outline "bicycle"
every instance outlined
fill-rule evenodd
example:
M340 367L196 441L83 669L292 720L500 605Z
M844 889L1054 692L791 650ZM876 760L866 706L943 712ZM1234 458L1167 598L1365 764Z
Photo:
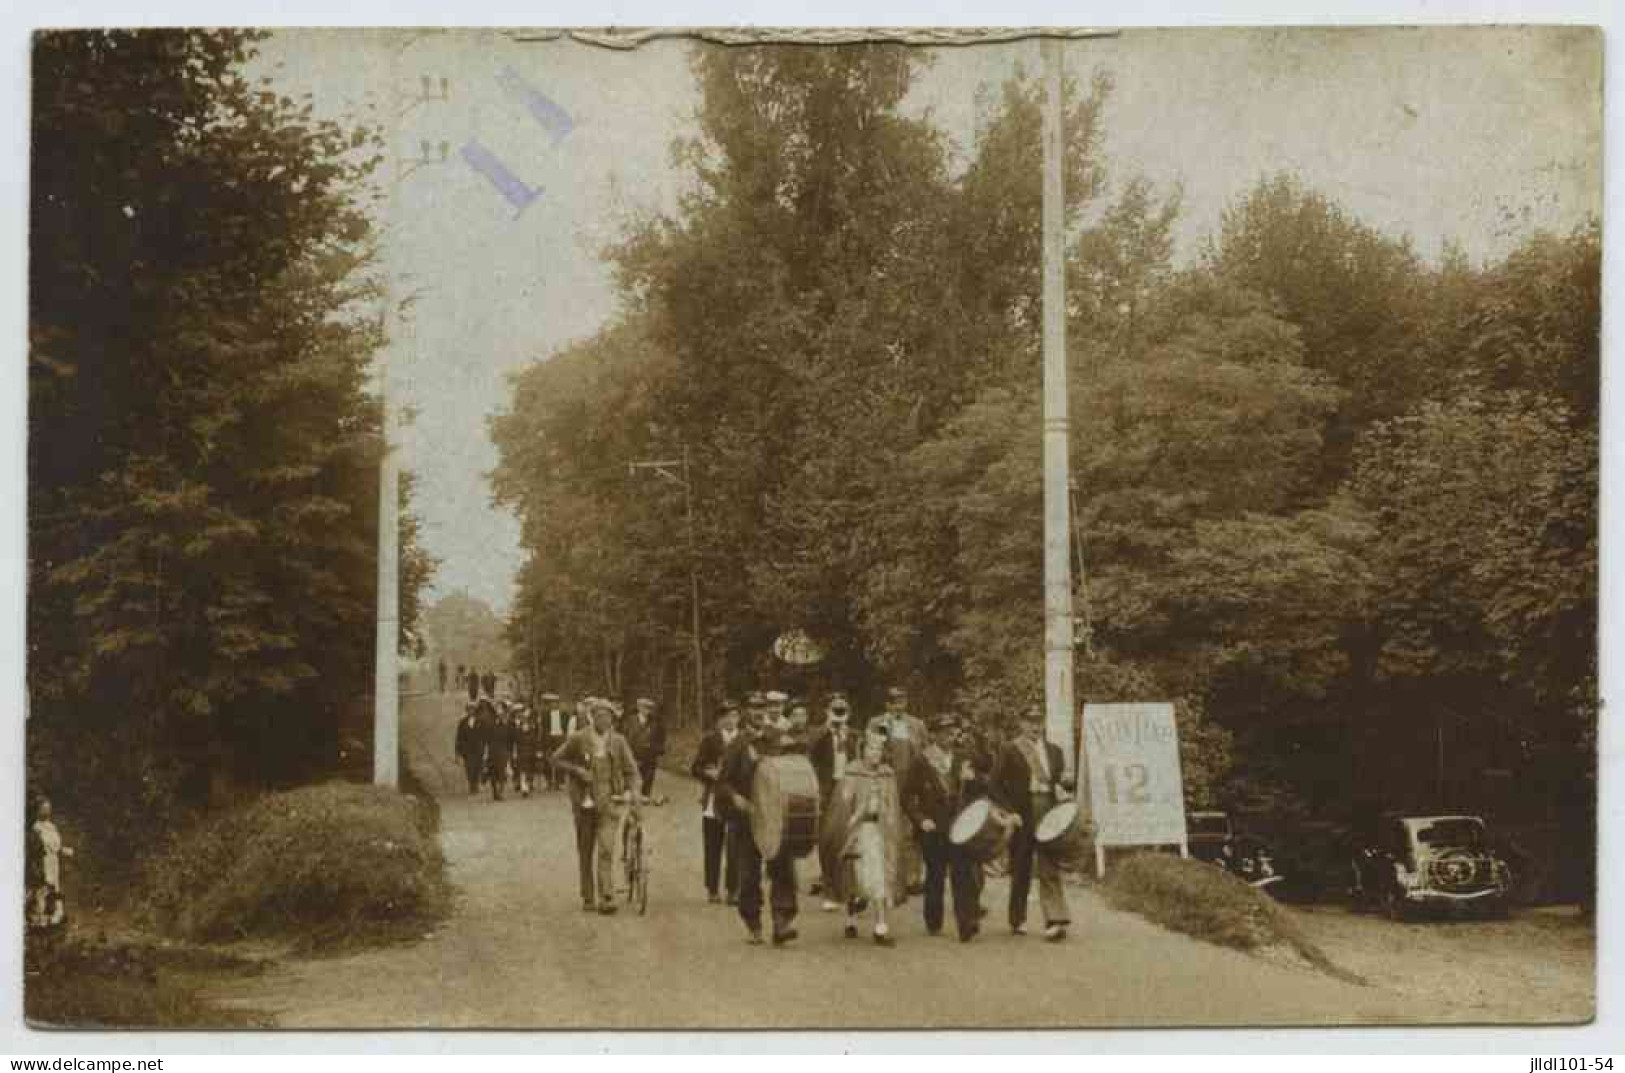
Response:
M645 829L637 812L631 810L623 823L621 852L626 881L625 891L628 905L635 905L640 916L646 914L647 909L651 851L645 836Z

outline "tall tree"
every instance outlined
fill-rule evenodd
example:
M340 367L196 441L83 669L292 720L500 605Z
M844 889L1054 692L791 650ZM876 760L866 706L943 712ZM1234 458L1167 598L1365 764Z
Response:
M253 780L285 779L309 768L341 706L369 688L380 414L366 392L369 357L379 342L364 199L377 158L371 134L315 120L311 108L250 83L241 71L260 35L235 31L44 32L35 39L30 282L30 632L31 748L73 750L86 766L73 783L123 801L136 841L188 773L228 767ZM429 566L408 523L404 551L408 586L420 585Z

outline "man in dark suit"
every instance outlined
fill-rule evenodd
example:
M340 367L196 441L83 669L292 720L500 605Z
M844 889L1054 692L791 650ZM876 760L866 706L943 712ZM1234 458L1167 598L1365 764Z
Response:
M487 772L495 801L503 801L503 792L509 777L509 768L515 746L515 728L507 711L488 697L480 702L487 712L486 748Z
M917 755L905 781L901 804L915 832L924 860L924 916L929 935L940 936L944 918L944 890L951 883L955 920L960 941L969 942L979 932L979 863L960 852L948 838L954 819L969 800L966 796L968 757L949 749L948 743L957 735L957 721L946 715L933 723L931 739Z
M480 692L480 685L478 671L470 666L465 681L465 683L468 693L470 703L475 703L479 700Z
M1036 853L1035 832L1037 823L1054 804L1070 798L1070 781L1066 776L1061 749L1043 738L1043 712L1034 705L1022 714L1018 735L1001 746L994 763L989 792L992 801L1015 814L1016 825L1009 842L1010 882L1009 921L1013 934L1025 934L1028 897L1036 861L1041 906L1045 921L1045 938L1054 943L1065 939L1070 917L1059 866L1046 855Z
M480 685L485 695L495 699L496 691L496 676L494 672L488 670L481 676Z
M645 799L650 798L658 763L666 748L666 728L653 699L641 696L636 702L634 715L627 719L624 733L638 762L641 776L640 792Z
M819 786L821 815L827 815L835 786L844 775L846 765L857 758L860 748L859 736L849 726L851 710L846 694L836 691L827 699L825 720L812 732L808 753ZM822 875L815 893L830 890L837 877ZM835 912L840 906L826 896L822 907L825 912ZM821 868L824 859L820 854Z
M724 817L717 798L716 781L720 776L723 757L738 734L738 707L731 701L725 703L713 729L702 735L690 774L701 783L702 837L704 856L704 880L709 902L714 904L723 901L719 883L725 888L729 904L736 903L738 888L737 863L733 853L724 854L727 839Z
M456 727L455 748L456 755L464 767L471 795L477 793L480 787L481 773L484 762L484 744L483 727L478 719L475 704L470 701Z

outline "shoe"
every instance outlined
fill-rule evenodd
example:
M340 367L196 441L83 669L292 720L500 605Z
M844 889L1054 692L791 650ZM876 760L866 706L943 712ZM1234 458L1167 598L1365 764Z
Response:
M596 905L592 900L588 899L583 901L582 908L583 912L594 912L596 909Z
M821 905L821 911L826 912L833 912L837 911L841 908L838 903L828 900L824 900Z
M708 892L707 899L708 904L717 904L721 902L721 896L715 892Z
M824 885L821 880L814 880L809 886L808 895L818 895L822 894Z
M978 931L974 930L959 935L959 941L962 943L968 943L972 941L976 938Z
M762 945L764 941L760 928L754 928L749 931L747 940L748 945Z
M1044 934L1045 940L1049 942L1059 942L1064 941L1067 935L1066 926L1055 924L1046 927Z
M777 930L773 934L772 939L772 943L775 947L782 946L794 941L798 938L798 933L796 929L792 928L787 928L781 931Z
M896 945L895 940L891 937L889 933L876 931L873 936L873 940L876 945L889 948Z
M928 937L935 938L942 937L943 933L939 927L938 929L928 929Z
M618 907L612 902L604 902L598 906L598 912L602 915L612 915L617 912Z
M857 939L859 932L857 926L853 924L847 924L844 929L844 935L846 939Z
M1011 934L1017 936L1023 936L1027 934L1027 927L1023 924L1016 924L1011 926Z

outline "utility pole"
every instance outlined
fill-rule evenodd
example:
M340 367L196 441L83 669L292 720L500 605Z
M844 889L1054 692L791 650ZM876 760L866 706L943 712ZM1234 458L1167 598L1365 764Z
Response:
M413 36L391 51L387 106L389 143L387 148L395 167L386 198L383 331L384 343L380 355L380 392L383 440L380 467L378 515L377 598L375 649L375 707L373 753L373 784L393 788L399 786L399 509L400 465L394 442L395 418L390 356L397 313L397 291L394 268L388 264L389 249L398 239L399 186L412 173L429 164L446 161L450 144L441 141L438 159L433 157L428 141L421 142L421 154L417 159L395 157L402 119L419 104L449 99L449 80L440 78L438 96L428 75L421 78L419 91L398 108L395 96L400 55L418 39Z
M1039 44L1044 69L1045 99L1042 131L1043 182L1042 193L1044 418L1045 682L1046 737L1062 748L1065 766L1077 776L1082 806L1087 808L1084 766L1080 763L1074 690L1074 624L1070 557L1069 464L1069 434L1066 337L1065 228L1063 177L1064 151L1061 44L1045 36Z
M629 464L629 474L635 476L639 469L650 469L659 476L680 486L684 493L688 549L691 608L691 627L695 681L695 706L696 722L702 729L706 729L703 660L699 590L697 572L697 546L695 537L689 448L685 445L680 459L633 462ZM680 469L681 477L673 471Z

